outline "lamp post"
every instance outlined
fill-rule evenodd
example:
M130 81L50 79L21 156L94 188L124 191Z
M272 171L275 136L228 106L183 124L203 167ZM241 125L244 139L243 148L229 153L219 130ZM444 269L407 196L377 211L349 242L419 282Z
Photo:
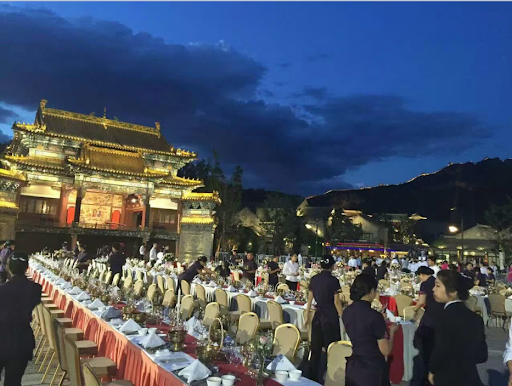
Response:
M458 255L458 261L460 264L464 257L464 234L463 236L464 228L464 224L463 217L461 217L460 229L461 239L461 253L459 257ZM459 231L459 229L457 226L451 225L449 226L449 230L451 233L455 233Z

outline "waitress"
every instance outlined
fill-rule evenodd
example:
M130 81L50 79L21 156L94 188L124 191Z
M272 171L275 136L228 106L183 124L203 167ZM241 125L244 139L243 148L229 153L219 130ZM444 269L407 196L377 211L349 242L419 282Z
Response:
M278 283L278 274L281 270L278 264L279 258L278 254L267 264L268 270L268 283L272 288L276 288L276 287Z
M377 294L377 282L374 276L362 274L356 277L350 289L350 297L353 303L345 309L342 319L347 333L353 345L353 351L352 356L347 358L345 386L390 386L388 366L385 357L391 353L394 335L399 326L395 324L390 325L389 339L386 338L387 332L386 323L382 314L370 307Z
M326 352L331 343L341 340L340 326L340 322L339 318L342 312L341 300L338 294L341 290L339 280L332 275L332 272L335 261L331 255L324 255L320 261L322 271L316 275L312 277L309 288L309 294L304 319L306 326L310 321L312 324L311 335L310 379L320 383L324 383L322 379L326 371L326 363L321 362L322 352ZM313 299L316 301L316 309L314 317L312 321L309 320L311 306Z

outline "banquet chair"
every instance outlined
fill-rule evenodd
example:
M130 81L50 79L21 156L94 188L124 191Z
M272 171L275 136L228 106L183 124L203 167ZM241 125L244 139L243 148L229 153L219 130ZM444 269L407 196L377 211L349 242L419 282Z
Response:
M148 289L147 292L147 299L148 299L150 303L152 303L156 293L157 288L156 284L151 284Z
M330 344L327 351L327 371L324 386L336 386L345 385L345 371L347 362L346 358L352 356L352 344L348 341L338 341Z
M133 276L132 269L128 268L127 269L126 274L126 278L128 278L128 277L132 279L133 281Z
M469 309L474 312L476 311L477 302L478 302L477 298L474 296L469 296L468 300L466 301L466 305L468 308Z
M290 290L290 289L288 285L286 284L279 284L277 288L277 291L281 291L280 290L286 293L291 291Z
M40 367L38 371L42 372L47 359L49 354L52 353L52 356L50 360L50 365L53 360L55 351L54 343L51 340L51 336L49 330L51 323L48 322L46 318L48 312L48 317L52 320L52 315L55 315L55 317L59 317L63 316L63 311L59 310L55 304L51 303L52 304L39 304L38 306L39 318L42 324L43 332L45 339L42 346L41 345L41 350L37 358L35 363L37 363L39 359L42 355L46 347L46 353L44 357Z
M108 270L105 276L104 283L108 285L108 283L109 285L112 277L112 271L109 270L109 272Z
M205 327L210 327L212 323L215 319L219 317L220 313L220 308L218 303L214 302L212 302L207 305L204 312L203 325L207 326Z
M421 315L422 317L424 310L421 308L419 309L417 314L414 310L414 306L409 306L404 308L403 315L405 321L409 321L413 320L417 321L420 312L422 312Z
M137 296L141 296L143 290L144 284L142 280L137 280L134 285L134 295Z
M378 284L386 288L389 288L390 286L390 282L388 280L382 279L380 280L379 280Z
M284 324L284 319L282 306L278 303L272 300L267 301L267 306L269 317L269 319L271 323L272 329L274 330L280 325Z
M162 294L166 293L165 292L165 289L163 277L159 275L156 276L157 280L157 285Z
M121 277L119 273L116 273L113 278L112 282L112 286L118 286L119 282Z
M283 324L277 327L275 331L274 338L274 348L273 355L276 356L281 354L287 357L291 361L293 362L295 357L296 352L301 339L300 332L296 326L292 324L288 323L289 324Z
M397 305L397 309L398 315L399 316L403 318L404 316L404 309L409 306L413 304L413 300L411 297L404 295L400 294L395 296L395 300Z
M176 299L174 291L174 289L169 289L165 292L164 297L162 302L162 306L166 307L170 307L174 306Z
M186 296L191 294L190 289L190 283L184 280L181 280L181 289L182 295Z
M127 290L131 288L133 283L133 280L131 276L126 276L128 277L124 280L122 288L125 290Z
M235 282L241 281L240 280L240 272L236 270L234 271L233 272L233 278Z
M176 289L176 287L174 279L170 277L167 277L166 280L166 286L167 290L172 289L174 292Z
M125 380L116 380L112 382L102 382L98 377L92 368L87 362L82 365L82 371L83 385L86 386L133 386L132 382Z
M499 290L499 294L505 296L506 296L507 293L507 289L506 288L504 289Z
M192 295L186 295L182 298L180 306L180 316L182 320L187 320L191 318L194 308L194 299Z
M238 306L238 310L240 313L240 315L247 313L252 312L252 304L251 300L248 296L243 294L239 294L236 298L236 299Z
M136 281L141 280L143 281L143 278L142 271L138 270L137 272L136 270Z
M88 277L90 275L92 270L94 267L94 262L90 264L87 269L87 273Z
M259 327L259 319L257 315L252 312L241 315L238 324L238 329L235 338L236 343L242 345L250 341L255 337Z
M304 280L301 280L299 283L301 291L302 290L307 290L305 291L309 290L309 285L308 281Z
M70 386L83 386L83 382L81 374L81 363L84 362L89 364L89 365L98 376L111 376L110 374L114 375L116 371L116 363L107 358L88 358L81 360L76 346L76 342L67 336L64 336L64 342L65 364L68 368L66 373L70 382Z
M497 294L489 294L488 298L489 300L491 311L491 317L496 319L501 318L503 323L502 324L502 328L505 329L505 325L507 320L512 314L506 311L505 304L505 300L506 300L505 296ZM488 324L490 319L489 319L487 323Z
M200 284L196 284L195 289L197 300L199 307L204 310L206 306L207 302L206 297L206 291L204 287Z
M215 297L215 301L219 304L220 308L220 311L221 315L229 315L231 321L236 321L240 318L240 314L241 315L239 311L229 311L229 299L227 293L227 292L222 289L219 288L214 291Z
M101 271L99 275L98 279L100 282L104 282L105 277L106 273L106 271Z

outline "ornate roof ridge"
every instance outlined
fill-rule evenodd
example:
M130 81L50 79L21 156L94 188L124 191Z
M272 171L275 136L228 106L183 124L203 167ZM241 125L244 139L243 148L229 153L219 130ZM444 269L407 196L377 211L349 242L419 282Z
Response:
M77 166L91 170L110 173L130 176L143 177L164 177L168 175L168 173L151 171L146 169L144 173L140 173L118 170L103 168L92 166L87 163L85 159L77 159L69 158L68 161L73 165L77 165Z
M192 192L185 194L182 198L182 200L187 201L210 201L219 204L221 203L221 200L217 191L213 191L212 193L200 193Z
M209 217L198 217L184 216L180 219L181 224L213 224L214 222L213 218Z
M113 149L86 144L85 147L86 150L100 153L111 154L115 154L120 155L137 158L141 158L142 156L140 152L138 151L132 151Z

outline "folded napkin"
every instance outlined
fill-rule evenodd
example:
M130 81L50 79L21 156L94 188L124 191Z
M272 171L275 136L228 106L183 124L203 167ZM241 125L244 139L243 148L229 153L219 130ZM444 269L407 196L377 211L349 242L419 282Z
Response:
M54 284L59 285L66 283L66 281L62 278L61 278Z
M276 371L287 371L296 370L296 368L284 355L280 354L267 366L267 370Z
M152 348L159 347L165 345L165 341L163 341L160 337L155 334L157 333L151 333L143 339L140 343L144 348Z
M78 295L77 300L81 301L88 300L90 299L90 295L86 292L84 291Z
M88 305L88 308L92 310L97 309L100 307L105 306L105 304L99 299L95 299L92 303Z
M235 288L231 285L225 290L228 292L236 292L236 288Z
M69 292L69 294L73 295L77 295L81 293L83 291L78 287L76 286L72 288Z
M257 293L253 290L249 291L247 294L247 296L252 297L256 297L257 295Z
M189 384L195 380L203 380L211 375L211 371L203 364L197 359L194 362L179 372L178 375L182 376L187 379L187 383Z
M194 316L189 319L189 320L185 322L185 326L188 334L194 336L195 338L199 338L198 333L195 331L202 325L199 319L195 316Z
M73 287L71 283L67 282L63 285L62 284L62 289L69 289Z
M122 313L121 310L115 309L115 308L110 306L101 314L101 318L106 320L107 319L111 319L119 317Z
M386 313L388 320L392 323L396 323L396 318L395 316L390 310L386 309Z
M170 355L171 353L169 349L161 349L163 350L158 350L155 352L155 356L158 357L165 357Z
M277 296L274 300L278 303L282 304L287 302L280 296Z
M130 318L130 319L123 324L119 330L120 331L126 333L130 333L138 331L140 328L141 330L141 326L134 321L134 320Z
M201 280L198 278L194 278L192 282L192 283L199 284L201 283Z
M115 326L119 326L119 325L123 324L123 320L121 318L118 318L110 320L110 324Z
M217 283L216 283L213 281L211 281L208 286L212 288L218 287Z

